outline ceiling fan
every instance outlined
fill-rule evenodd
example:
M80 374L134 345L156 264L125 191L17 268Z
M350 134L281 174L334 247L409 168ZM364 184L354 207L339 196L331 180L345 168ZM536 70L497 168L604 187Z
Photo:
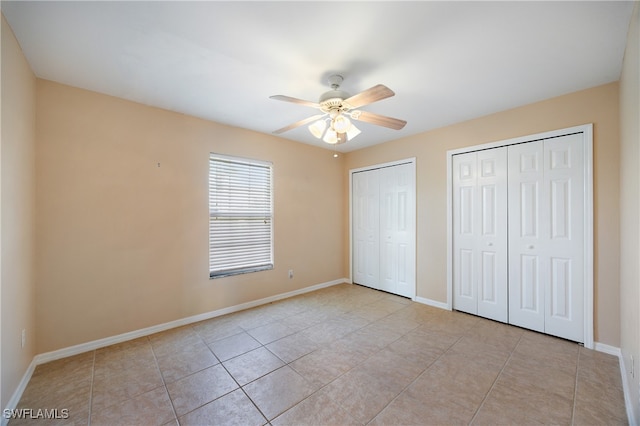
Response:
M374 102L394 96L394 92L386 86L379 84L352 96L339 89L344 77L338 75L331 75L328 80L332 90L321 95L317 103L282 95L269 96L272 99L294 103L319 109L322 113L296 122L273 132L275 134L280 134L289 130L311 123L308 127L310 131L316 138L321 139L330 144L340 144L352 139L362 132L349 119L357 120L397 130L401 129L406 125L406 121L356 109Z

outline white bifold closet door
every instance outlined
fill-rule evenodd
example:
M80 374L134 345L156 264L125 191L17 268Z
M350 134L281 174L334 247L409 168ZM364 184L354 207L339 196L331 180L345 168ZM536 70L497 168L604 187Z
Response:
M360 172L353 174L352 180L353 236L353 281L359 284L378 289L379 285L379 270L380 234L379 217L380 213L379 204L379 173Z
M454 155L453 160L453 308L458 310L576 341L584 342L584 234L585 220L584 203L585 191L583 134L574 134L542 140Z
M453 301L455 309L503 322L508 322L507 305L507 187L506 181L507 159L507 147L469 153L453 156L454 184L453 206L454 218L454 290Z
M575 134L556 138L510 146L509 151L508 181L509 191L509 323L576 341L583 341L584 327L584 169L582 134Z
M410 298L415 296L415 163L402 164L354 173L352 182L353 234L353 282Z

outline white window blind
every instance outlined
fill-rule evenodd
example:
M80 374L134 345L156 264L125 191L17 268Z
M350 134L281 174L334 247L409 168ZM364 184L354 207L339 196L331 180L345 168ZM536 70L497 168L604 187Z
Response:
M209 173L209 265L211 278L251 272L273 268L272 241L272 169L271 163L211 154Z

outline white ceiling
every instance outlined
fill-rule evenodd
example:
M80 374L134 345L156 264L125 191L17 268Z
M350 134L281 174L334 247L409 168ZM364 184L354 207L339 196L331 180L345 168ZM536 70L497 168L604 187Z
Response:
M397 131L359 122L362 134L338 148L346 152L567 93L619 80L633 2L472 2L378 1L374 2L172 1L112 2L2 1L1 7L37 77L43 78L247 129L267 133L317 113L313 108L268 99L270 95L280 94L313 101L329 89L326 79L334 71L346 77L341 89L354 94L382 82L397 94L361 109L409 121L403 130ZM285 138L325 147L330 146L313 138L304 126L280 135Z

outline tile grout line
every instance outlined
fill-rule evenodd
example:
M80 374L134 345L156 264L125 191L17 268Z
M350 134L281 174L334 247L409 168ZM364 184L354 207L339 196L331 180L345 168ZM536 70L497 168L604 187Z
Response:
M238 381L231 373L224 364L217 356L213 351L209 345L205 342L203 337L199 335L196 330L193 330L203 342L214 356L219 362L219 364L232 379L236 384L239 387L211 401L209 401L205 404L189 412L190 413L231 393L237 390L241 391L253 405L263 417L266 421L265 425L271 423L267 417L253 400L247 393L242 385ZM268 350L265 345L261 342L254 338L261 345L260 347ZM232 359L242 355L244 355L240 354L235 357L231 358ZM246 383L248 384L253 382L253 381ZM250 335L245 329L246 333ZM249 351L244 353L251 352ZM254 350L259 348L255 348ZM189 413L185 413L185 415Z
M226 367L217 355L213 351L209 345L200 334L194 327L190 327L191 331L196 335L212 354L218 362L218 363L201 369L190 373L174 381L175 382L179 381L185 378L199 373L207 369L220 365L236 384L239 387L221 395L214 399L194 408L191 410L182 414L180 417L184 416L197 410L237 390L242 388L237 381L233 375L228 371ZM161 372L162 378L170 400L173 406L173 400L169 392ZM173 407L175 418L179 425L180 421L178 419L177 412L175 411L175 407ZM249 398L252 403L254 402ZM154 358L155 356L155 350L154 352ZM157 363L157 357L156 360Z
M483 407L488 397L493 390L496 384L502 375L505 369L512 357L514 352L520 344L525 334L521 334L521 335L513 349L510 352L509 356L502 367L500 371L493 382L490 388L486 393L483 399L478 407L469 423L469 425L473 424L479 413Z
M396 396L391 399L386 405L371 418L366 424L370 423L391 404L400 397L400 395L421 377L453 346L464 336L461 336L445 350L434 360L419 374L402 389L398 392ZM399 338L389 344L393 343L412 331L424 324L421 324L415 328L404 334ZM427 322L427 323L431 321L430 318Z
M92 409L93 390L95 374L96 354L96 350L93 350L92 368L91 377L91 383L89 393L89 401L87 425L89 426L91 425Z
M337 376L327 383L321 386L303 399L276 416L274 419L268 420L268 423L271 424L271 420L274 420L294 408L298 405L302 403L311 397L315 394L328 386L336 380L343 376L365 362L377 353L388 346L392 343L398 340L407 333L403 334L392 342L384 346L376 352L370 355L365 358L360 362ZM303 380L311 385L313 385L309 380L296 370L291 364L301 358L312 353L317 351L322 348L318 348L289 362L283 360L274 353L275 356L281 359L285 364L285 366L289 366L292 370L302 377ZM336 341L360 330L375 323L380 320L385 318L398 311L394 311L382 317L368 323L340 337L329 342L327 342L327 346ZM359 421L354 418L352 414L345 409L340 403L332 399L332 401L336 402L339 407L345 411L348 415L356 421ZM353 311L346 311L341 314L344 315ZM372 303L378 302L378 300L371 302ZM368 320L363 317L359 317L365 320ZM270 350L266 347L265 345L265 349ZM325 322L323 321L317 324ZM411 305L409 304L404 307ZM306 329L311 328L307 327ZM278 369L283 368L279 367ZM400 310L405 308L401 308ZM357 314L354 315L358 316Z
M463 334L445 350L435 359L417 376L409 383L393 398L370 420L366 424L370 423L381 413L390 405L396 400L412 385L419 379L439 360L449 351L451 347L458 343L465 335Z
M580 365L580 361L582 353L581 347L579 345L578 350L578 359L577 359L575 375L574 388L573 401L572 408L571 423L569 424L573 425L575 421L575 416L577 397L578 384L578 380Z
M244 386L254 382L267 375L286 366L287 366L302 377L307 383L310 383L305 377L298 373L296 369L291 366L293 362L301 357L295 359L290 362L288 362L282 359L276 354L271 351L266 345L254 338L259 344L260 342L261 347L265 349L271 353L283 362L283 365L270 372L251 381L242 386L239 383L232 374L231 374L223 363L215 354L211 348L197 330L192 326L191 329L200 339L207 347L218 360L220 364L234 381L235 381L238 386L256 408L261 415L267 420L267 424L270 424L273 419L269 420L267 417L257 405L250 397L245 391ZM349 332L345 336L341 336L341 338L353 333L374 323L389 316L398 311L394 311L387 314L382 317L370 322L369 323ZM307 399L318 391L327 386L329 384L325 384L315 391L291 407L276 416L276 418L293 408L300 403ZM319 324L325 322L326 318L321 321L317 323L304 328L304 329L292 334L295 334ZM249 336L253 337L249 332L250 329L246 329L241 326L238 327L243 331L237 334L244 332L248 334ZM199 407L193 408L195 409L188 412L192 412L214 401L209 401L205 404ZM362 364L364 362L373 356L375 354L372 354L367 357L360 363L358 365ZM369 303L365 303L364 305L368 305L376 302L383 299L381 298L373 301ZM338 377L342 376L357 366L357 365L352 368L343 373ZM272 324L281 321L282 319L270 322L269 324ZM216 398L216 400L226 395L234 391L231 391L226 394ZM291 335L288 335L274 341L274 342L285 338ZM164 384L166 389L166 383L164 382L164 378L161 373L161 375ZM310 352L311 354L321 348L318 348ZM174 414L176 414L176 421L177 419L177 414L174 407ZM352 311L346 311L341 313L344 314ZM173 406L173 402L169 394L169 397ZM225 340L223 338L217 340ZM240 354L236 356L240 356L244 354ZM405 307L410 305L408 303ZM367 318L359 317L361 318L365 319ZM403 336L400 336L397 340ZM154 353L154 359L155 357L155 351ZM157 363L157 357L156 359L156 365ZM337 338L333 341L338 340ZM273 343L272 341L268 344ZM258 349L257 347L253 350ZM195 372L191 374L198 373ZM333 382L333 380L330 382L329 383ZM400 310L405 308L401 308ZM149 342L151 344L150 339ZM394 342L388 343L390 344ZM305 354L304 356L309 354ZM185 413L185 415L189 413ZM168 388L167 393L168 395ZM231 337L233 336L228 336ZM153 351L153 346L152 349ZM203 370L198 370L201 371Z
M262 411L245 390L243 386L238 381L231 373L223 363L221 360L220 364L224 369L227 373L234 381L238 385L238 389L242 391L243 393L263 417L267 422L268 425L270 422L266 415ZM258 378L245 384L244 387L248 384L252 383L260 378ZM262 346L260 347L267 349L261 342L259 342ZM278 369L283 367L281 365ZM262 376L259 377L264 377L266 374ZM276 371L277 369L272 371ZM242 355L237 355L240 356Z
M379 411L378 411L374 417L364 424L369 423L390 405L394 401L410 386L417 380L435 363L453 346L465 335L463 334L445 350L418 375L407 385ZM339 375L327 383L323 385L317 390L314 393L319 391L328 386L335 381L360 365L364 364L368 360L388 346L397 341L412 331L424 324L424 322L413 329L403 334L398 338L379 349L377 352L373 353L354 366ZM353 333L359 330L375 323L411 305L411 303L405 305L405 307L381 317L358 329L353 331ZM339 401L332 400L335 402L353 418L350 412L345 409ZM352 333L348 334L342 337L345 337ZM358 421L355 417L354 420ZM431 320L428 320L427 323Z
M281 358L264 345L263 347L283 362L285 364L282 366L277 368L275 371L284 367L287 366L297 374L307 383L312 386L314 385L303 375L299 372L291 365L296 361L321 349L322 348L317 348L308 353L301 356L289 362L286 361ZM271 421L276 419L305 401L315 394L321 390L326 387L335 380L350 371L356 367L352 367L352 368L344 372L332 380L330 382L320 386L320 387L312 392L312 393L277 415L277 416L270 420L265 416L269 425ZM325 321L322 321L304 329L300 331L306 330L316 325L320 324ZM336 339L327 343L330 344L334 342L339 339ZM360 329L360 328L349 333L347 335L352 333ZM341 405L339 406L344 409Z
M152 352L154 359L156 368L159 374L162 381L163 386L170 403L171 408L174 416L174 420L179 424L177 413L175 409L174 403L168 390L166 382L158 361L153 345L149 336L146 337L146 338Z

